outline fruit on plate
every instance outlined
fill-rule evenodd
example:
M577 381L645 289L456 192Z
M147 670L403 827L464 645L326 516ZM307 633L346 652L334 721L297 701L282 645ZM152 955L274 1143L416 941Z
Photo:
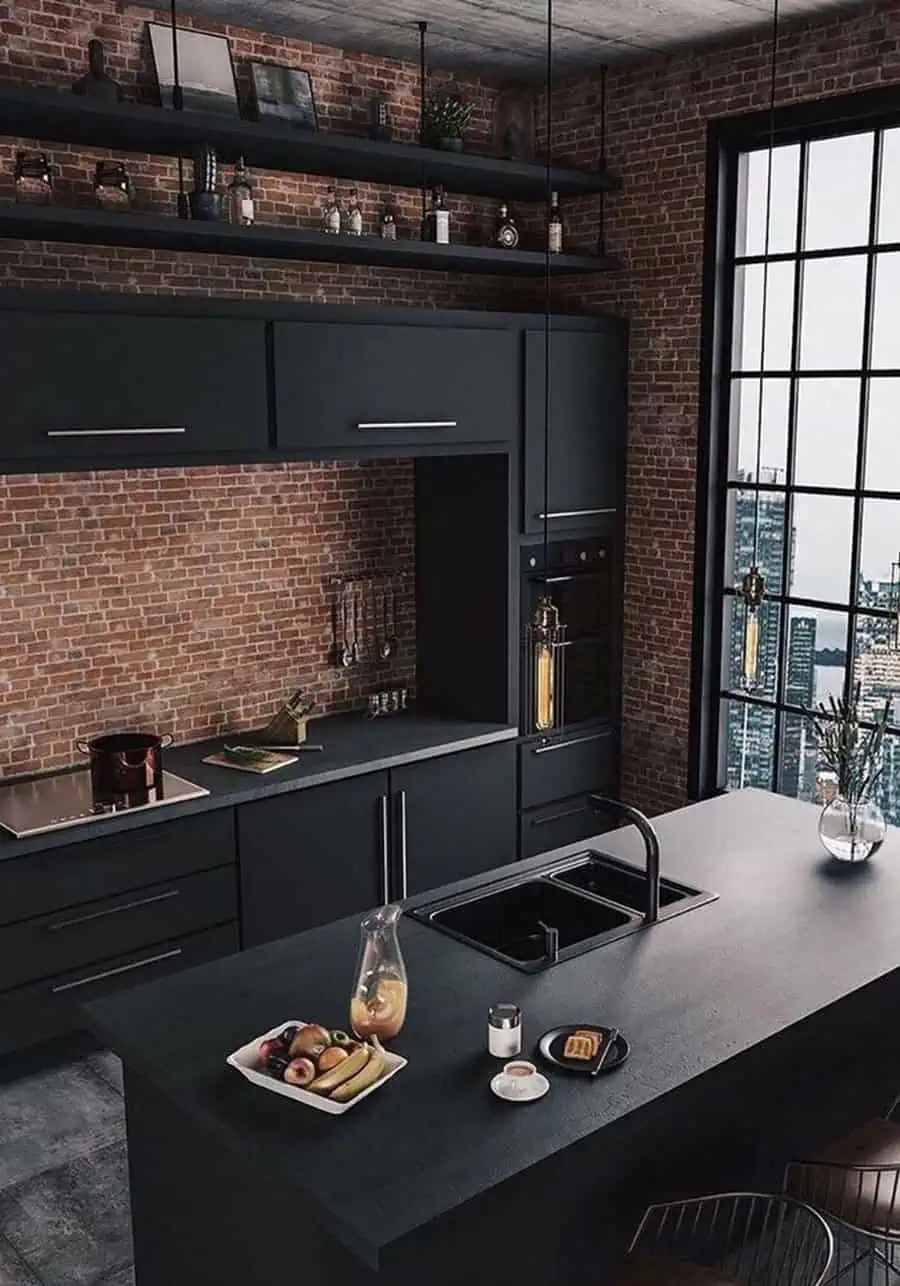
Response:
M291 1060L284 1071L284 1081L289 1084L301 1087L308 1086L314 1079L316 1075L316 1065L309 1057L299 1057Z
M313 1092L329 1094L339 1086L355 1077L366 1065L369 1059L370 1052L367 1047L361 1046L336 1066L320 1075L307 1087Z
M270 1055L266 1063L266 1070L279 1079L284 1079L285 1073L291 1061L287 1053L280 1051L276 1051Z
M350 1035L344 1031L338 1029L330 1032L332 1044L339 1046L350 1046L356 1043Z
M343 1103L349 1101L379 1080L386 1070L386 1061L382 1052L378 1049L373 1049L364 1067L355 1076L339 1085L329 1096L335 1101Z
M290 1044L290 1053L292 1058L303 1056L315 1057L331 1044L331 1036L329 1030L318 1024L309 1024L298 1029L295 1034Z
M328 1071L335 1067L342 1062L348 1057L348 1051L337 1045L332 1045L322 1051L317 1058L316 1063L319 1072L323 1073Z
M285 1052L281 1042L278 1038L269 1038L261 1042L258 1048L258 1055L263 1065L267 1065L269 1059L273 1054L277 1054Z
M289 1049L299 1029L299 1024L291 1024L283 1029L277 1038L281 1042L285 1049Z

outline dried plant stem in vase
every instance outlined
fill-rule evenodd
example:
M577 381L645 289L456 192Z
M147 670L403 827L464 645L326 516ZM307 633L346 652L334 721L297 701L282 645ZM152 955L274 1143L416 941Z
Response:
M861 727L859 711L861 685L856 683L850 700L829 698L829 705L820 702L810 719L817 742L820 764L833 774L836 792L823 808L818 827L820 839L827 852L838 860L852 863L865 861L882 845L886 832L886 824L880 808L871 795L883 771L882 748L890 714L890 698L868 728Z

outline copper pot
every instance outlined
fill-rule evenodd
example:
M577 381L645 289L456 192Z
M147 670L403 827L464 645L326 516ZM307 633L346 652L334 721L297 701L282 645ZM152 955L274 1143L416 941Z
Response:
M92 790L95 801L104 802L125 796L150 796L152 791L161 796L163 780L162 749L172 743L173 738L168 733L162 736L148 733L118 733L103 735L90 740L76 742L78 750L89 756Z

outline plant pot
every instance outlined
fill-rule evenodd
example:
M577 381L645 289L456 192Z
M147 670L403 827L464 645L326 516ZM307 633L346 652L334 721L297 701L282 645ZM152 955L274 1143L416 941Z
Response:
M463 139L460 137L440 137L435 140L436 147L442 150L457 152L463 152Z
M849 863L862 863L879 849L886 835L886 822L878 805L871 800L861 800L852 802L843 796L838 795L822 809L818 825L819 838L827 852L838 861Z

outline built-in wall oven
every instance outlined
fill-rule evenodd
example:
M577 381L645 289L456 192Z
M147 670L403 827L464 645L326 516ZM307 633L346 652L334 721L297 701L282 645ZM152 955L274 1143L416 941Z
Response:
M560 663L555 672L560 691L555 693L553 730L570 729L614 717L617 696L618 640L614 616L617 599L611 540L598 537L552 541L545 549L543 544L523 547L521 559L522 638L526 654L530 644L529 628L541 597L549 597L558 612L562 630L559 645ZM522 664L520 729L529 733L546 731L539 718L534 665Z

